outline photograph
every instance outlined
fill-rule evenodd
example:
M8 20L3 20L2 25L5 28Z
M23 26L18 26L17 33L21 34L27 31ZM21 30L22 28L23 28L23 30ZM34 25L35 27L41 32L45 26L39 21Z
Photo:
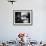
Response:
M32 24L32 10L13 10L13 24Z

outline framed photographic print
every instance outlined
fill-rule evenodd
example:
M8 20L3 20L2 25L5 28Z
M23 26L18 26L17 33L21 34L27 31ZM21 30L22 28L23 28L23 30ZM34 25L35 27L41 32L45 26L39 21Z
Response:
M19 25L17 24L22 25L27 25L28 24L32 25L32 10L13 10L13 24L15 24Z

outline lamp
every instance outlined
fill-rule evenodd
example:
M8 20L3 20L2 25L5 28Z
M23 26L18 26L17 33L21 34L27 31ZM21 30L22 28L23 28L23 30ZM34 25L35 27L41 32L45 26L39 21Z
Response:
M17 1L14 0L8 0L8 2L11 2L12 4Z

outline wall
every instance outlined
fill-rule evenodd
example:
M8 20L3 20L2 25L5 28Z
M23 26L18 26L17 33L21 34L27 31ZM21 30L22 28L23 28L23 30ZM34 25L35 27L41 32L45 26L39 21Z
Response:
M15 40L15 38L16 38L18 33L21 32L25 32L31 35L30 37L34 40L40 41L43 40L43 41L46 40L46 0L17 0L16 3L15 2L13 6L10 2L9 2L6 0L0 0L0 41L3 40L12 40L10 39ZM20 9L24 10L27 9L28 10L32 9L33 11L33 25L31 26L14 26L13 23L13 9L16 10L22 10Z

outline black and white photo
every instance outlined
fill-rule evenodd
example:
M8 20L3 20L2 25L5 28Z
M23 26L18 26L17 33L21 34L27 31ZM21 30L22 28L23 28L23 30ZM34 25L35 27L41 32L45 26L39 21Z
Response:
M13 23L16 24L31 24L32 23L31 18L32 20L32 10L14 10L13 13Z

